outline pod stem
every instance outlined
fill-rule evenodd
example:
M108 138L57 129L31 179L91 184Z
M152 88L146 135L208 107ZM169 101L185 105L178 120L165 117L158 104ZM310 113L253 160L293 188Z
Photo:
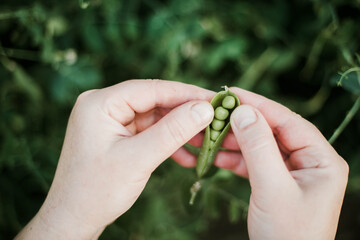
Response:
M192 186L190 190L191 196L189 203L191 205L193 205L198 192L199 192L202 186L200 182L201 181L196 181Z
M228 89L227 85L222 86L220 87L224 89L224 91L229 91L229 87Z

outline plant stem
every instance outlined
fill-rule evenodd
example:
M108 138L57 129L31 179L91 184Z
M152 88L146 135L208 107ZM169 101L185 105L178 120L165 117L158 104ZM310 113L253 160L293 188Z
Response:
M7 56L7 57L20 59L34 61L39 61L40 59L39 53L35 51L26 50L18 49L4 48L0 46L0 55Z
M333 134L328 141L329 141L330 144L333 144L335 141L343 131L350 122L360 108L360 96L359 96L348 113L347 114L342 122L334 132Z
M358 72L360 71L360 67L355 67L348 69L348 70L341 74L341 76L337 84L338 86L342 86L342 82L344 78L345 79L349 73L350 74L352 72Z
M23 10L19 10L11 12L1 12L0 15L0 20L6 20L20 17L21 16L28 12L28 10L27 10L21 9Z
M269 47L249 66L244 74L238 79L234 85L248 90L251 90L261 78L262 75L267 71L270 66L279 56L280 55L278 51L271 47Z

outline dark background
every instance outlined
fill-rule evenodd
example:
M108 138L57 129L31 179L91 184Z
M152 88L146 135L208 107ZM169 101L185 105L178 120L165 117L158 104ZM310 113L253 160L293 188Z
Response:
M241 87L261 94L282 103L311 121L329 138L342 122L355 112L354 118L341 132L340 137L332 144L350 165L350 176L336 239L358 239L360 232L360 150L359 146L360 116L356 112L359 104L360 84L360 51L360 0L335 0L331 1L311 0L236 1L176 0L95 0L91 1L65 0L59 1L51 0L25 1L1 0L0 8L0 239L10 239L27 223L40 207L50 186L60 152L70 111L79 93L88 89L105 87L128 79L139 78L160 78L189 83L217 91L224 85ZM133 207L106 230L100 239L129 239L133 240L152 239L162 240L223 239L247 239L246 218L248 199L250 191L248 181L221 169L206 185L194 208L188 206L189 188L195 178L194 170L181 167L169 159L152 176L145 190Z

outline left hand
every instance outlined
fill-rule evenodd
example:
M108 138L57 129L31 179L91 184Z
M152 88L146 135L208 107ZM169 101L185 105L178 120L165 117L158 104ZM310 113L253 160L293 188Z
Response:
M98 237L105 227L130 208L139 196L153 171L178 149L208 125L213 117L213 109L208 101L215 93L195 86L175 82L155 80L131 80L104 89L88 91L79 96L70 117L63 147L53 183L46 199L38 214L16 238L21 239L90 239ZM190 165L183 159L183 165ZM170 112L162 117L162 112Z

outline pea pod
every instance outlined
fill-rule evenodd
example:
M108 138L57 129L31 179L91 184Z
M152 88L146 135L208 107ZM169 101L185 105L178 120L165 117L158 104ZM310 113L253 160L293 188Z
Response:
M215 115L213 120L211 124L205 129L205 133L204 138L200 152L198 156L196 167L196 172L198 180L199 181L195 182L191 189L191 195L190 204L192 205L194 201L195 197L197 193L201 188L200 180L207 174L210 168L213 164L215 158L230 128L230 118L232 111L241 104L237 96L233 93L225 86L225 90L218 93L215 96L211 101L211 105L212 105L215 111ZM228 111L228 114L225 112Z

